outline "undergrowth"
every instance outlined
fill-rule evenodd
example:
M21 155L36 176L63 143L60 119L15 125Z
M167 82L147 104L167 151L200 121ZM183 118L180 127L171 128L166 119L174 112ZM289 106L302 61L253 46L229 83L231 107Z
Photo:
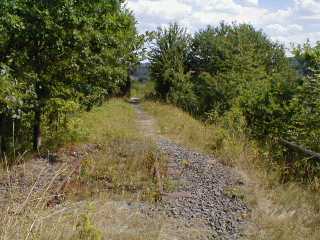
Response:
M70 190L79 195L87 194L92 194L106 189L115 194L139 200L155 201L159 199L159 193L157 187L157 181L154 176L155 166L165 168L165 160L157 150L152 142L144 138L137 128L135 111L130 105L121 100L112 100L107 104L92 111L92 112L80 114L78 118L74 119L74 122L70 129L71 136L76 137L72 140L79 145L84 144L85 146L92 145L96 150L91 152L87 152L81 162L81 169L78 180L80 183L80 189L75 189L73 185Z
M135 81L132 83L131 94L132 97L144 98L146 96L150 96L154 91L154 82L149 80L150 81L144 82L146 83L141 83L137 81Z
M233 131L220 124L207 125L193 118L188 114L173 106L154 102L145 102L144 105L145 110L154 116L158 122L160 133L180 143L207 153L212 154L222 162L237 169L246 182L245 187L241 188L241 193L237 188L237 194L243 195L243 198L248 204L252 210L249 220L249 226L246 234L248 239L300 240L308 239L313 240L319 239L320 233L320 206L319 183L315 182L313 184L307 185L291 181L285 183L281 182L283 171L282 166L270 159L270 155L266 149L263 149L245 136L241 131Z
M154 201L160 200L160 196L156 171L161 174L161 179L165 179L166 159L160 155L151 140L144 137L137 128L135 111L130 105L119 99L113 99L102 106L94 109L91 113L83 112L74 117L70 123L61 143L63 147L53 156L56 161L52 165L45 163L46 159L39 161L32 159L25 163L2 172L0 176L0 186L6 186L6 198L0 197L0 208L3 213L0 219L0 240L23 239L27 240L54 239L73 240L77 239L88 240L112 239L117 240L180 239L195 239L204 235L205 231L186 227L177 220L168 219L160 213L145 214L141 210L147 211Z

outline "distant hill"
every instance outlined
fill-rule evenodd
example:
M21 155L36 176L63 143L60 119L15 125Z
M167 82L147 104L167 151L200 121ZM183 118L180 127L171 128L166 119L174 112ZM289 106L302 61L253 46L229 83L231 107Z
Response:
M134 71L131 76L133 80L144 82L148 81L150 77L150 63L140 63L142 64L138 65Z
M135 68L131 76L132 80L137 81L145 82L149 80L150 78L150 63L141 63ZM290 65L294 68L302 75L303 75L304 71L304 66L294 57L288 57L288 59L290 63Z

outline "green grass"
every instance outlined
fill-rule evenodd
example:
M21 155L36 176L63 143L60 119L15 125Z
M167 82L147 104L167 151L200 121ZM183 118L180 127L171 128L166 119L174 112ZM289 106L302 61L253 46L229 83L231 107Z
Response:
M233 158L245 147L247 140L243 138L239 141L240 135L237 139L222 127L205 124L193 118L187 113L173 106L161 103L148 101L143 104L145 110L154 116L157 120L159 131L161 134L173 139L177 142L204 152L212 154L213 153L222 161L226 164L231 165L237 160Z
M83 112L80 116L76 118L72 124L72 129L79 133L83 133L79 140L93 143L111 142L115 139L121 139L136 140L143 137L139 132L136 125L135 118L136 116L133 108L129 104L124 101L120 99L112 99L107 103L100 107L96 107L90 112Z
M258 239L269 240L314 240L319 239L320 233L320 198L319 191L311 190L311 186L315 189L320 189L315 186L300 185L299 183L292 182L285 184L280 183L280 166L270 161L269 156L266 152L257 145L242 134L233 132L224 128L220 124L206 125L194 119L188 114L173 106L154 102L145 102L144 105L145 110L155 117L158 123L160 133L180 143L201 151L214 155L223 163L233 167L242 175L245 182L245 186L238 189L226 189L225 191L236 197L240 197L246 201L252 210L247 231L247 238L254 240Z
M161 134L169 137L180 143L181 143L204 150L210 147L210 143L214 140L214 136L211 131L215 130L209 126L204 125L198 121L192 118L186 113L175 107L165 104L154 102L148 102L143 102L144 109L156 118L158 125L159 130Z
M133 97L137 97L142 99L143 98L146 96L148 96L154 92L154 83L153 81L149 81L145 83L141 83L137 81L135 81L132 83L131 96Z
M63 186L64 201L59 205L52 207L47 205L50 192L46 190L37 194L31 186L25 186L26 190L19 192L17 188L11 187L11 197L22 194L22 199L15 198L3 209L0 221L0 240L22 239L29 240L51 239L70 240L98 240L102 239L121 240L186 239L196 239L206 234L206 230L194 228L187 228L182 222L168 218L162 214L156 212L149 216L139 210L138 206L149 206L159 199L158 180L154 172L156 166L165 182L165 171L166 159L161 156L150 139L146 139L140 132L137 125L135 112L131 105L120 99L114 99L90 112L78 113L70 122L60 144L62 148L57 153L63 155L61 166L66 172L71 170L68 166L77 165L68 153L74 155L78 152L82 154L79 170L71 174L67 184ZM18 176L22 178L27 175L36 181L40 173L28 167L34 163L32 159L12 173L8 169L8 176ZM54 179L46 179L45 189L50 189L55 183ZM60 178L60 166L55 175Z
M97 150L87 153L85 157L81 162L81 171L78 179L80 187L76 192L73 186L71 190L76 195L91 195L100 191L107 186L109 192L118 195L132 199L140 200L155 201L159 199L159 193L157 187L157 181L154 176L154 171L155 167L165 168L165 159L158 152L153 142L143 136L137 127L136 118L136 114L131 105L120 99L113 99L106 104L91 111L82 113L70 123L69 132L70 136L76 136L73 141L73 144L83 145L83 149L92 144Z

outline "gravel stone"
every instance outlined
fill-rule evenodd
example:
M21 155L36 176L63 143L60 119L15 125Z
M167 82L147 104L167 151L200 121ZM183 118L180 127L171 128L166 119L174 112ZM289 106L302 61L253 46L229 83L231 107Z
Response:
M230 197L225 194L225 190L244 184L234 170L223 165L212 156L207 155L191 150L157 134L154 127L155 120L143 111L139 105L135 105L136 112L140 120L139 124L141 129L147 137L152 137L156 143L160 151L168 156L169 161L168 166L169 177L173 180L178 179L179 184L174 195L179 197L170 197L164 196L160 208L166 212L168 216L176 217L185 221L188 226L195 221L204 222L210 230L211 234L207 239L234 240L243 238L243 229L246 223L244 217L249 210L244 202L236 197ZM184 165L187 160L187 166Z
M178 186L177 192L188 192L192 196L187 198L182 196L173 200L166 200L162 203L162 207L167 211L168 215L182 218L189 222L193 218L198 218L204 221L212 231L212 236L216 239L227 239L233 240L240 239L242 235L242 231L245 224L243 217L248 211L248 209L244 202L237 198L230 198L224 193L224 189L239 185L239 177L229 168L216 161L212 161L213 157L192 151L169 140L162 137L158 137L157 142L158 148L169 157L169 161L176 163L171 165L181 168L181 163L182 159L191 162L187 170L182 171L180 178L185 184Z

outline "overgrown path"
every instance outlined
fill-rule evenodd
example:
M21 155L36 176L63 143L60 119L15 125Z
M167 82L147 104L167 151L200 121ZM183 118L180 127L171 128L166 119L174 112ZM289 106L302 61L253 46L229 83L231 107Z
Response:
M153 138L161 152L167 155L169 160L168 167L168 174L172 181L177 183L177 186L173 192L163 194L163 208L167 211L168 215L184 220L188 224L204 224L210 231L210 239L240 239L242 234L245 223L244 218L248 210L246 206L237 195L232 191L243 182L240 179L232 170L221 164L211 156L205 155L191 150L159 135L156 130L156 120L147 114L140 105L134 105L138 118L138 125L145 136Z

